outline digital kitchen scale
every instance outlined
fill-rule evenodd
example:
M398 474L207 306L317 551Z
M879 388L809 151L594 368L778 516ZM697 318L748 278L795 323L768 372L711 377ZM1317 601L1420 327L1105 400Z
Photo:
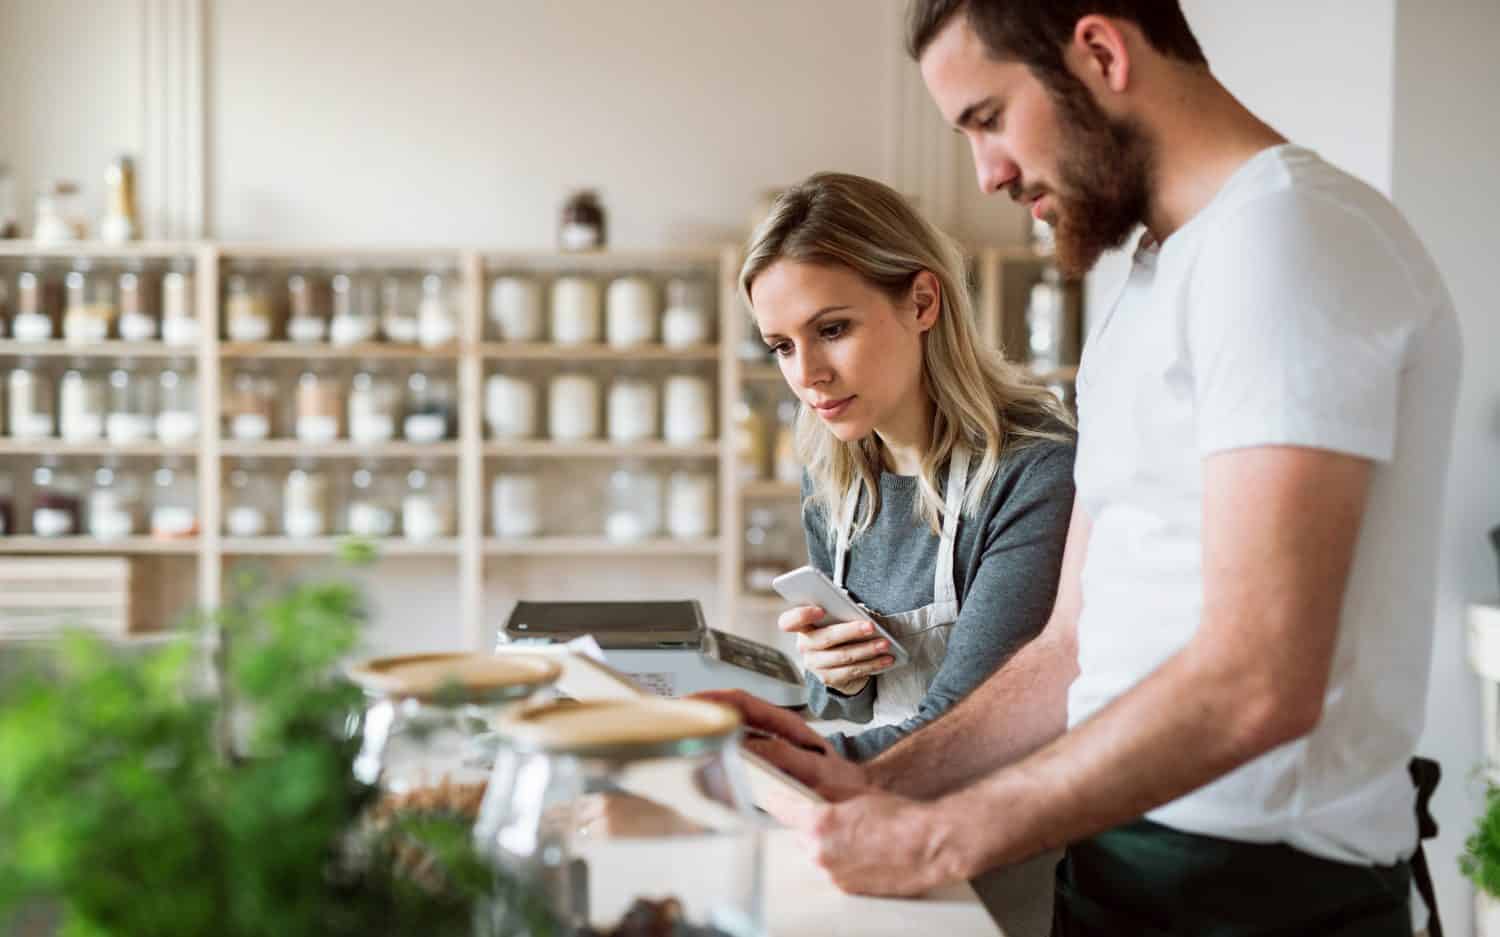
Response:
M706 626L698 601L518 602L501 630L501 643L561 644L586 635L592 637L603 651L607 664L660 695L674 697L714 689L741 689L774 704L787 707L804 706L808 699L801 672L785 654L775 648Z

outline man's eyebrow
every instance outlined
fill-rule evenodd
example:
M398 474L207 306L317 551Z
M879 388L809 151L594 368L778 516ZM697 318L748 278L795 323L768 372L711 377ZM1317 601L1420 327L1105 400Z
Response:
M996 100L995 96L991 95L966 107L959 115L955 123L955 131L959 131L973 120L976 113L980 110L995 104Z

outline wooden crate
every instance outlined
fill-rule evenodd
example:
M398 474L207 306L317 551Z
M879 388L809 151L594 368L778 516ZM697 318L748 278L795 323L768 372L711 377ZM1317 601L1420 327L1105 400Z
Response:
M41 638L53 636L69 628L79 628L110 637L128 637L145 631L139 576L132 559L125 557L0 557L0 640Z

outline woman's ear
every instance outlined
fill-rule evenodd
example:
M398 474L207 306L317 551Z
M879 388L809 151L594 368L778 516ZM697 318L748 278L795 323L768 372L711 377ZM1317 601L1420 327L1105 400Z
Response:
M929 271L923 270L916 275L912 285L909 297L916 313L915 324L920 332L928 331L936 324L941 310L941 286L935 275Z

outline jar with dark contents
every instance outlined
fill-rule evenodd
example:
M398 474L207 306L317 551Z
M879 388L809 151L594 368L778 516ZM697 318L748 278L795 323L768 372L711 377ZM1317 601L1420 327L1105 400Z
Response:
M564 204L561 213L559 231L559 247L565 251L582 251L603 249L607 243L606 215L596 192L592 190L578 190L573 193Z
M457 416L456 393L453 382L436 369L414 371L408 378L407 387L406 413L403 423L403 434L408 441L419 443L432 443L453 437L456 428Z

